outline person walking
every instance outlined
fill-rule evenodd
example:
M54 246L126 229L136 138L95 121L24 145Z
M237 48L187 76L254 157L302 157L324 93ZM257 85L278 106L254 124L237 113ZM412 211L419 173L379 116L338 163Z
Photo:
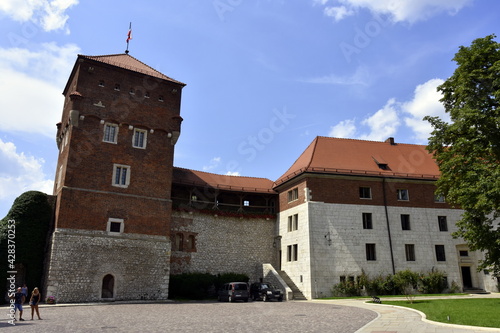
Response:
M22 319L23 310L23 306L22 306L26 299L22 291L22 287L18 287L17 292L10 298L13 298L15 300L14 305L14 309L15 313L18 309L19 311L19 319L20 321L24 321L23 317Z
M38 288L36 287L35 287L32 292L29 304L30 304L31 308L31 320L33 320L35 310L39 320L42 320L42 318L40 317L38 305L41 298L41 293L40 293Z

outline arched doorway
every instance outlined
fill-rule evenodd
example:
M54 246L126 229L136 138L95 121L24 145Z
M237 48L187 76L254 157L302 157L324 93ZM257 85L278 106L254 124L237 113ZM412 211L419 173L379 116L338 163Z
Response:
M103 278L102 283L101 299L102 298L114 298L114 276L110 274L108 274Z

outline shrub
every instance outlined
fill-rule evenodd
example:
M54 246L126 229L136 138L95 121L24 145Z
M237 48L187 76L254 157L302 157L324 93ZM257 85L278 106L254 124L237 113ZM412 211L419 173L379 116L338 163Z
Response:
M353 281L352 280L348 280L346 281L342 281L332 287L332 294L335 296L345 296L343 297L352 296L357 296L361 295L361 289L359 285Z
M435 294L442 293L447 287L445 274L439 271L433 271L425 275L420 276L420 292L426 294Z
M379 275L372 279L368 279L366 286L367 292L370 295L390 295L395 293L395 288L392 275L388 275L384 276L383 275Z
M393 277L394 283L398 291L402 294L406 296L407 300L411 303L413 303L414 295L417 290L419 279L419 274L408 269L406 270L397 272Z

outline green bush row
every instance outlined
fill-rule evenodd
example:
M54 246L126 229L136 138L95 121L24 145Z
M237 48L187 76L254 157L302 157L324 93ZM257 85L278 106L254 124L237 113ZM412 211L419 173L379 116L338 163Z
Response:
M417 293L428 294L436 294L444 292L446 289L450 289L450 292L457 292L459 288L454 281L449 287L445 273L438 271L434 271L426 273L419 273L408 270L400 271L393 275L379 275L374 277L370 277L364 272L355 278L351 276L347 279L342 279L339 283L334 285L331 291L334 296L347 296L374 295L409 295Z
M182 298L185 299L192 299L199 300L214 297L218 289L224 284L230 282L248 282L250 278L246 275L237 273L227 273L215 275L208 273L182 273L184 274L172 275L170 277L169 290L169 298L176 299Z

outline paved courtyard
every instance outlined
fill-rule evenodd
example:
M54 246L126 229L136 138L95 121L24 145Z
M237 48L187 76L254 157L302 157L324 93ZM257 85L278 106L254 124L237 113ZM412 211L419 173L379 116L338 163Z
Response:
M365 309L329 304L322 304L288 301L290 302L254 302L220 303L216 302L180 303L122 304L118 303L94 305L49 306L45 305L39 309L43 320L31 320L30 308L26 305L23 317L25 321L16 321L15 327L7 323L8 307L0 307L0 331L5 332L143 332L304 332L319 332L344 333L355 332L378 316L376 312Z

